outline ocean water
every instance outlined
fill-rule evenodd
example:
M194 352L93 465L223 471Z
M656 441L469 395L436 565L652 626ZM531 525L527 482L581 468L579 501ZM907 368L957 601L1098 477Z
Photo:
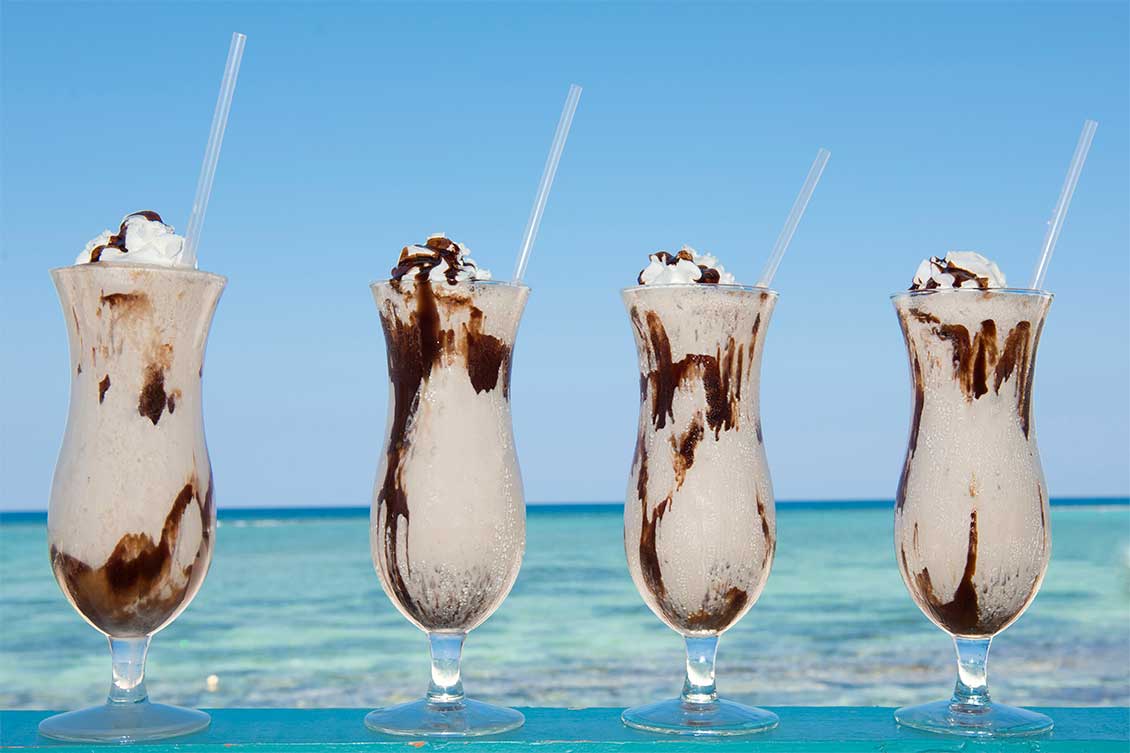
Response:
M418 697L427 685L427 651L425 638L396 612L380 589L370 561L366 512L262 512L238 517L222 510L213 566L196 600L180 618L154 639L148 669L149 694L160 701L201 706L377 706ZM941 698L952 689L954 670L950 640L923 617L905 592L893 556L891 507L806 506L779 508L777 557L766 590L751 612L722 638L718 662L719 688L725 695L744 702L809 705L895 705ZM625 569L619 506L530 508L526 559L514 591L494 616L468 637L463 676L468 693L484 700L515 705L624 706L677 694L682 681L682 641L646 610ZM1030 610L993 643L989 683L995 699L1014 703L1044 705L1130 705L1130 506L1120 499L1117 503L1052 507L1053 558L1043 588ZM67 708L101 701L110 678L105 640L79 618L62 597L49 570L43 519L0 516L0 708ZM220 678L213 691L206 685L209 674Z

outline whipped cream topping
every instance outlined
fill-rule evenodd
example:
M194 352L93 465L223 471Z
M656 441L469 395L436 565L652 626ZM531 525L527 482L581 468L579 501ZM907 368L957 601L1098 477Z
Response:
M932 257L921 262L914 277L910 290L926 290L940 288L975 288L986 289L1007 287L1006 278L995 263L978 253L969 251L950 251L944 258Z
M710 284L735 284L735 277L727 272L714 256L709 254L700 254L694 249L685 245L674 255L666 251L659 251L649 256L649 265L638 274L638 282L642 285L687 284L697 283Z
M426 280L437 282L445 281L450 284L475 280L491 280L491 273L487 270L479 267L469 255L469 249L449 239L442 234L435 234L428 237L424 245L405 246L400 255L397 266L391 270L391 280L400 280L407 276L421 281Z
M159 214L153 211L144 210L129 214L121 221L117 234L107 230L87 243L85 248L75 261L76 265L103 261L138 263L166 266L192 266L183 260L184 237L175 234L173 227L164 223Z

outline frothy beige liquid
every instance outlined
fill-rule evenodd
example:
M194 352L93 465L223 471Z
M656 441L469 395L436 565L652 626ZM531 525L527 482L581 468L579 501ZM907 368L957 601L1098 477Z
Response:
M215 523L211 467L205 443L201 404L201 381L205 343L214 309L224 286L225 278L197 271L122 264L102 263L53 270L69 334L72 383L66 432L54 476L48 514L48 535L55 578L72 604L96 628L116 638L151 635L176 617L196 594L211 561Z
M760 362L765 335L776 299L776 293L708 285L633 287L622 294L632 322L640 363L641 403L637 441L625 506L625 549L632 577L649 607L668 625L683 634L720 633L738 621L758 598L769 574L775 546L775 506L769 472L762 441L758 401Z
M525 509L521 478L512 435L509 393L512 349L529 288L501 283L426 283L408 279L372 285L387 343L390 386L388 439L378 475L371 512L371 549L381 584L398 609L417 626L428 631L468 631L482 623L504 600L518 575L525 544Z
M1032 422L1031 398L1037 343L1051 300L1051 295L962 289L900 294L893 299L907 342L915 394L910 441L896 503L895 541L900 571L915 602L930 619L951 634L967 637L988 637L1002 630L1022 614L1037 593L1049 560L1048 499Z

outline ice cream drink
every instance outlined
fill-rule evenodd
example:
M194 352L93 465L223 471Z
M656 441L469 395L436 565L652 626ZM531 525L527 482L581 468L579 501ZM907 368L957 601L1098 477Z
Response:
M48 540L54 576L70 603L91 625L110 637L115 669L109 704L46 719L39 728L45 735L76 740L127 740L165 737L205 727L209 718L201 712L145 703L144 663L149 637L171 622L194 598L209 567L215 540L214 484L204 434L201 395L204 353L210 322L226 280L181 263L182 240L155 212L129 214L114 233L107 231L89 243L74 266L52 270L69 336L71 389L66 429L53 480L48 513Z
M759 412L759 374L764 338L777 296L772 291L713 284L648 283L623 292L639 353L641 406L636 447L625 508L625 548L631 573L648 606L667 624L681 633L722 632L736 622L755 602L767 579L775 547L774 498L764 449Z
M144 261L126 261L126 243L161 223L158 216L131 215L113 239L122 249L97 243L84 257L90 261L53 271L68 330L71 355L71 397L67 426L52 488L48 521L49 546L56 579L72 604L95 628L115 637L150 635L168 623L192 600L208 568L214 543L215 513L212 475L203 431L201 390L204 350L212 315L225 283L222 277L170 264L159 266L145 243L127 252Z
M896 497L895 543L898 566L913 600L930 620L958 639L959 659L988 646L988 640L1015 621L1034 599L1048 564L1050 553L1048 497L1031 413L1037 344L1053 296L1043 291L1006 289L1004 277L994 263L973 252L955 252L923 261L909 291L892 296L907 346L913 387L913 403L909 441ZM979 730L986 734L1009 734L1010 725L993 722L986 688L968 688L961 679L943 731ZM899 722L932 730L930 714L899 710ZM1026 719L1019 728L1040 731L1042 724ZM996 711L1040 716L997 705Z
M390 390L387 438L375 484L370 527L372 556L383 588L402 615L433 637L433 677L439 634L461 637L487 619L504 600L518 575L525 544L525 503L511 425L510 382L513 346L529 290L521 285L491 281L456 242L435 235L422 245L405 247L390 279L371 285L386 341ZM482 734L520 725L521 715L508 709L495 709L505 717L478 722L466 714L458 719L424 703L399 715L396 707L376 711L367 722L380 731L408 734ZM428 697L465 708L457 668L452 682Z
M774 497L763 442L759 408L759 375L765 336L778 294L767 289L738 286L713 257L685 247L677 253L654 253L638 279L639 285L623 292L639 356L640 409L637 440L627 491L624 518L625 550L631 575L645 602L668 626L688 638L688 678L682 699L626 710L623 720L630 725L658 731L705 734L738 734L771 728L777 723L774 715L717 699L712 674L716 637L737 622L753 606L768 579L776 541Z
M1038 292L1004 292L1000 272L966 259L930 276L920 273L913 290L893 297L909 352L914 392L911 434L896 502L896 542L899 566L913 598L928 617L953 635L992 636L1016 619L1034 598L1049 560L1048 500L1032 419L1031 401L1036 349L1052 296ZM946 277L965 280L965 287L955 287Z

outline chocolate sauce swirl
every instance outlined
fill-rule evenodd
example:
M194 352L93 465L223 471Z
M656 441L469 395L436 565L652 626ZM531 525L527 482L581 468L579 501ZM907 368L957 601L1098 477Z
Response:
M123 253L128 253L126 246L126 231L129 220L134 217L142 217L150 221L157 222L164 224L162 218L157 212L150 210L141 210L127 215L121 222L117 233L110 236L107 243L96 246L90 252L90 263L99 262L103 252L108 248L113 248Z
M399 281L408 276L420 281L430 280L433 269L442 266L442 272L448 284L455 285L462 279L476 279L490 276L484 274L459 244L439 234L428 238L424 246L415 245L403 247L397 265L390 271L391 280Z

